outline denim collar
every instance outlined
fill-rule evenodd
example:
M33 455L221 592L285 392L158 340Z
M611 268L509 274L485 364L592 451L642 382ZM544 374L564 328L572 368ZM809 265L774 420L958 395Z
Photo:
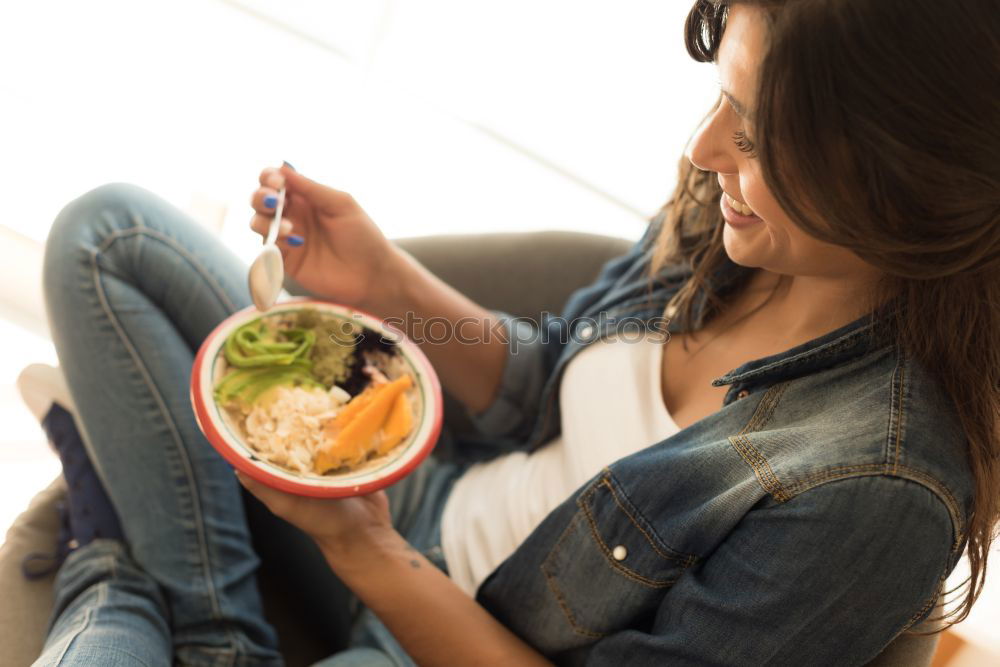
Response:
M712 386L756 384L771 384L804 376L826 368L830 368L889 346L891 342L878 335L888 316L889 303L837 329L780 353L750 361L713 380ZM640 243L643 248L642 256L619 279L619 287L609 291L594 310L608 309L614 315L626 314L647 319L661 316L671 298L692 274L688 264L667 264L652 283L644 276L654 250L655 231L648 231ZM709 278L709 282L722 294L745 278L749 269L729 260L724 262ZM701 291L694 296L693 316L695 321L700 321L706 304L705 292ZM673 335L681 331L672 320L666 329Z
M796 378L838 365L872 352L889 346L890 342L878 340L875 335L876 324L885 316L884 310L874 315L869 314L824 335L780 353L748 362L712 381L712 386L720 386L751 381L772 383Z
M864 355L890 346L891 342L878 338L878 333L888 317L889 305L887 304L837 329L780 353L750 361L713 380L712 386L753 383L771 384L800 377L841 364ZM723 293L745 276L747 269L730 261L723 264L710 278L710 282L718 286ZM698 293L694 310L698 320L705 305L704 293ZM682 271L683 277L672 276L670 281L676 285L682 284L691 273L688 269Z

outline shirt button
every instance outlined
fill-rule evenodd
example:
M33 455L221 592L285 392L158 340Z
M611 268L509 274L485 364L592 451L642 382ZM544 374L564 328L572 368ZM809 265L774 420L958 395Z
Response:
M623 561L627 556L627 548L623 545L618 545L613 549L612 554L613 558L617 561Z
M579 330L579 334L582 340L589 340L592 335L594 330L592 326L588 324L582 325Z
M745 389L742 389L744 390L739 391L736 396L737 399L741 399L745 398L749 395L749 391Z

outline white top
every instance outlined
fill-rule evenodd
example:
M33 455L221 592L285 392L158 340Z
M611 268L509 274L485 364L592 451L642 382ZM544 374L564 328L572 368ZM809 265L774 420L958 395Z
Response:
M587 346L568 364L560 388L562 434L532 453L516 452L473 466L458 479L444 507L441 530L442 547L451 578L471 596L494 569L507 559L551 511L608 464L659 442L679 431L663 404L660 380L663 348L662 338L650 337L641 341L606 339Z

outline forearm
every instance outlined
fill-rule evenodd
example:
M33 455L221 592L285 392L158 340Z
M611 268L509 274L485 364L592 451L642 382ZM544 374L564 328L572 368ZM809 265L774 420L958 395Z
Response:
M366 305L368 310L402 328L408 336L416 340L433 365L446 390L473 412L480 412L490 405L498 388L508 353L508 344L496 319L491 313L439 279L405 252L399 250L393 265L391 284Z
M359 540L346 547L320 544L327 561L339 577L386 625L410 656L420 665L546 665L550 663L495 619L393 530L369 539Z

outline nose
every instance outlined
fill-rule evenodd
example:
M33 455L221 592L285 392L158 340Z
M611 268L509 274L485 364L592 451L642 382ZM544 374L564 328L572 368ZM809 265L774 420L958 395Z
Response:
M732 152L736 146L730 143L726 144L727 138L725 124L728 122L723 111L722 98L721 93L719 98L711 111L704 119L685 149L685 155L694 166L701 170L722 173L736 173L737 169L735 157Z

